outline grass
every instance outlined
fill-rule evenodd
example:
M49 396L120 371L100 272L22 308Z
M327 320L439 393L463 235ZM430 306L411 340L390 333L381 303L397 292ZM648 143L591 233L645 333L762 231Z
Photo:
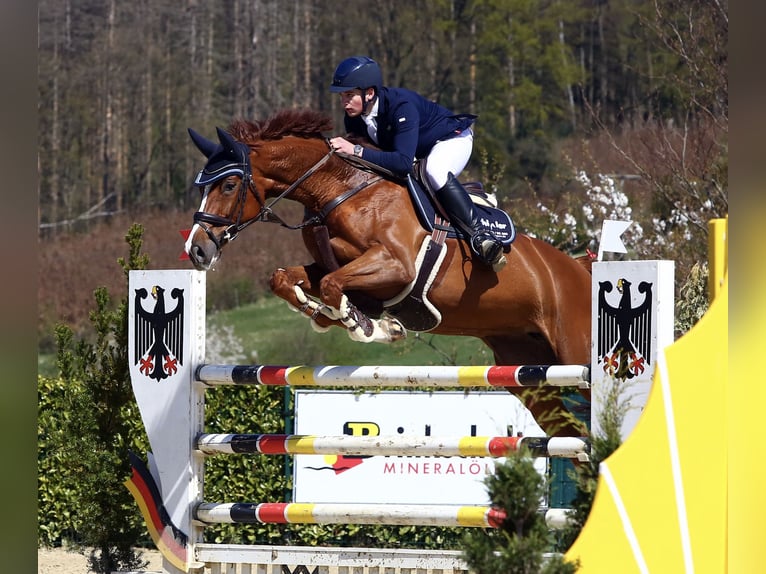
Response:
M493 364L492 354L480 340L469 337L451 337L428 334L408 333L407 339L391 344L372 343L368 344L351 341L343 330L333 328L326 333L317 333L313 331L308 320L299 314L291 311L283 301L274 297L266 297L253 304L211 315L208 320L208 347L216 345L211 339L221 329L227 328L235 341L241 342L243 355L248 361L262 364L363 365L392 365Z

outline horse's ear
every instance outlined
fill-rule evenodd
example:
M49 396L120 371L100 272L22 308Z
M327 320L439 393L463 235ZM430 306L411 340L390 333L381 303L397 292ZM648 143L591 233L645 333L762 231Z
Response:
M208 158L217 150L218 146L215 142L208 140L202 136L192 129L188 127L188 132L192 140L198 149Z
M222 146L223 146L224 150L229 150L233 151L237 150L239 146L237 144L236 140L227 132L219 127L216 127L217 133Z

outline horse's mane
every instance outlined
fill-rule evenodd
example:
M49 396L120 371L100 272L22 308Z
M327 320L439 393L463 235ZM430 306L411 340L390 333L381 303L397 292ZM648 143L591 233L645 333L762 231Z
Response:
M242 119L233 121L228 131L238 140L247 143L251 143L257 140L274 140L288 135L322 138L322 132L332 131L333 127L332 119L326 114L312 110L284 109L277 112L269 118L263 121L246 120Z

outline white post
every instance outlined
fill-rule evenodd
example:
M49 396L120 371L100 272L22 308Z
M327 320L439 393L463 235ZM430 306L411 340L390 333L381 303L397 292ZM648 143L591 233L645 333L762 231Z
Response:
M175 574L201 567L193 558L193 545L202 541L202 528L193 522L192 507L201 500L204 465L203 455L195 450L196 436L204 430L204 388L194 380L195 369L205 360L205 312L206 292L205 273L191 270L156 270L152 271L131 271L129 275L129 359L132 385L152 451L148 456L148 474L134 467L133 478L126 483L139 504L154 542L162 553L164 572Z
M674 261L625 261L593 262L591 384L591 435L603 434L601 422L608 409L625 409L621 428L621 435L623 442L635 426L644 408L652 383L658 350L672 344L674 335Z

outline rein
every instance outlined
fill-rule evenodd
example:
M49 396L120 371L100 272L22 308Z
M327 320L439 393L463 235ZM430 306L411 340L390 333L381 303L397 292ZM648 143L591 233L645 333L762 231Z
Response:
M304 181L321 167L336 151L330 145L330 151L318 162L313 166L284 192L277 197L267 206L263 206L261 211L255 219L259 219L264 212L263 221L273 223L278 223L283 227L293 230L298 230L309 226L322 224L328 215L337 207L367 187L381 180L381 177L376 177L366 180L350 190L346 191L329 202L318 212L298 225L290 225L270 209L277 202L286 197ZM340 157L346 154L339 154Z
M330 151L300 177L283 192L272 200L268 205L264 205L260 200L256 194L254 194L256 198L261 205L261 209L256 217L244 224L243 228L250 224L260 220L268 222L280 223L284 227L292 229L299 229L304 226L290 226L276 214L273 212L272 207L291 193L302 183L317 171L323 165L328 161L335 151L331 148Z
M284 191L267 204L262 201L258 195L252 177L249 158L245 158L241 165L243 169L243 177L238 196L237 203L238 212L236 221L231 218L199 211L194 213L193 222L200 224L209 224L201 226L219 250L224 242L233 241L241 231L257 221L275 223L292 230L297 230L308 226L321 224L332 210L370 185L379 181L380 177L372 178L345 192L332 200L319 211L310 218L297 225L290 225L274 212L272 208L283 199L287 198L295 189L324 165L335 152L331 147L329 152L325 155ZM260 210L256 216L243 222L242 217L248 192L250 191L261 206ZM215 227L220 226L227 226L220 240L213 234L208 225Z

